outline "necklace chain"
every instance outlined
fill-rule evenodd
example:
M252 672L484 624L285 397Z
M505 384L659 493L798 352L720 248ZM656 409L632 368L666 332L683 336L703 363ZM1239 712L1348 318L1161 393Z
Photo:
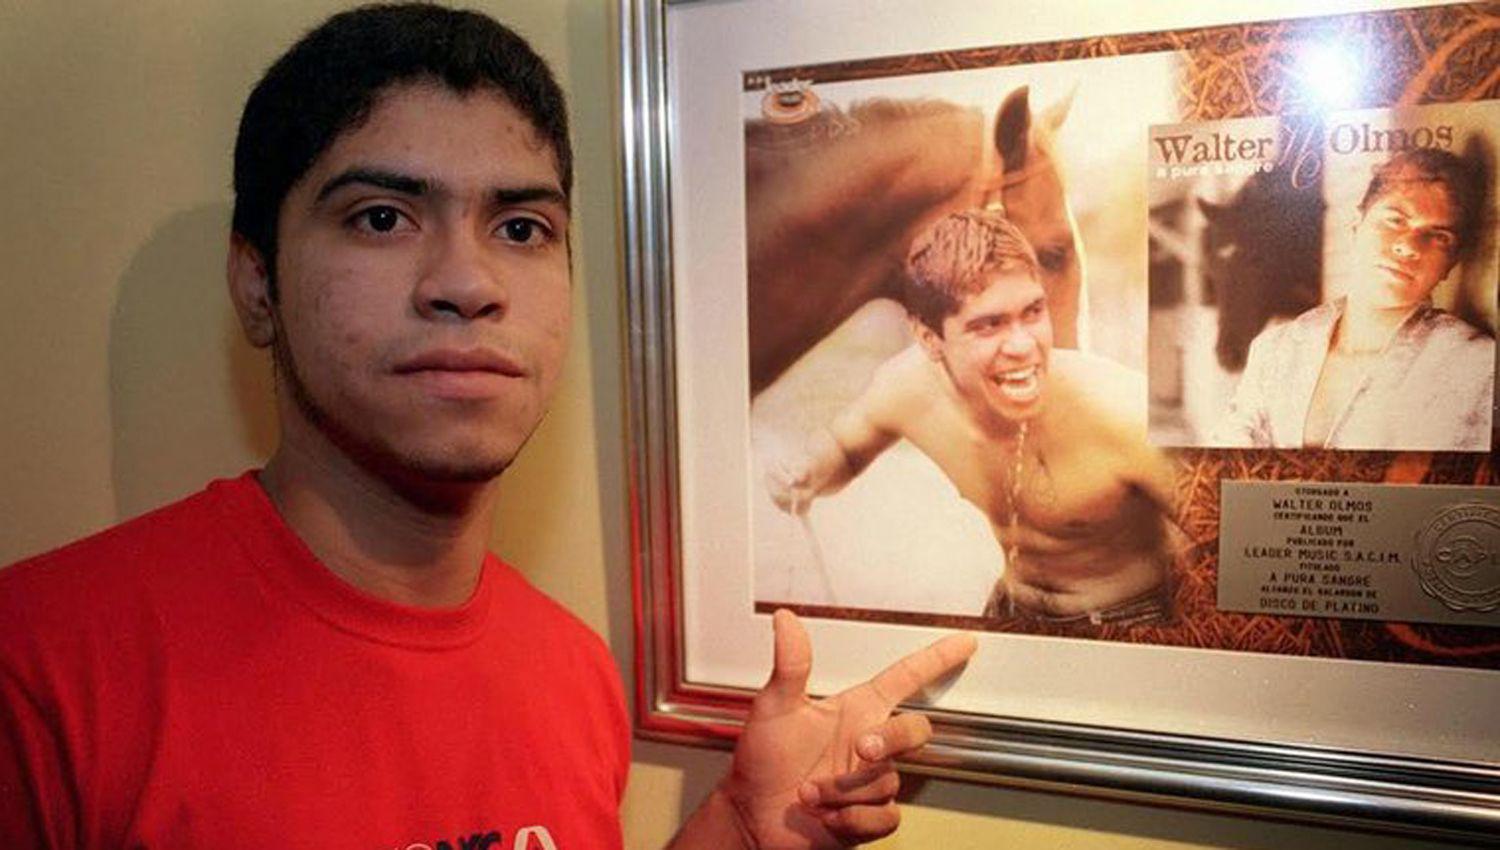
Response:
M1028 422L1022 421L1019 425L1019 429L1016 444L1014 465L1009 488L1008 511L1008 530L1009 544L1006 548L1006 570L1011 570L1018 564L1019 550L1018 540L1019 518L1019 499L1022 487L1025 445L1028 429Z

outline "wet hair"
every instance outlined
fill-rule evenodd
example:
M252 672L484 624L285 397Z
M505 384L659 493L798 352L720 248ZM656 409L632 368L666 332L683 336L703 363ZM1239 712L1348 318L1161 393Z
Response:
M572 154L564 96L546 63L520 35L485 15L424 3L371 4L336 14L298 41L270 67L246 100L235 145L233 230L260 253L270 276L270 293L274 300L278 213L289 191L341 134L358 128L368 117L375 102L388 88L403 83L431 82L463 95L482 89L501 93L530 123L555 154L562 191L568 196L572 186Z
M908 253L902 297L907 310L927 327L941 335L943 320L958 311L964 299L982 291L987 285L987 275L993 271L1018 269L1038 278L1041 271L1035 252L1020 230L1000 213L982 210L970 210L949 215L937 221L915 239Z
M1454 226L1456 240L1455 257L1463 260L1478 241L1483 215L1485 181L1480 167L1449 151L1433 148L1412 148L1396 154L1376 167L1358 208L1362 218L1374 204L1401 184L1415 182L1434 182L1443 185L1456 209L1457 216Z

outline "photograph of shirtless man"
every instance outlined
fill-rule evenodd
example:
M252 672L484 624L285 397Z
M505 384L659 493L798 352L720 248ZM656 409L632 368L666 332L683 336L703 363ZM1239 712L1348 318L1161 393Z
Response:
M908 254L903 299L916 341L879 367L866 390L824 426L810 433L800 451L767 465L767 484L774 504L793 515L805 512L813 500L837 492L898 441L908 440L943 472L965 500L981 509L1004 553L1005 567L983 611L988 618L1024 617L1054 622L1134 624L1168 617L1170 549L1168 521L1173 485L1170 464L1147 442L1144 377L1105 358L1053 346L1053 333L1036 255L1019 230L999 213L967 210L940 219L914 241Z

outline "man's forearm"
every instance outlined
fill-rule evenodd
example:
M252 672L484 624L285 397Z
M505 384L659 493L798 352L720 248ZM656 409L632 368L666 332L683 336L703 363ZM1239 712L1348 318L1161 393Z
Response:
M808 439L807 451L813 465L809 477L814 496L826 495L842 489L867 463L856 466L856 460L850 456L844 447L827 427L816 430Z

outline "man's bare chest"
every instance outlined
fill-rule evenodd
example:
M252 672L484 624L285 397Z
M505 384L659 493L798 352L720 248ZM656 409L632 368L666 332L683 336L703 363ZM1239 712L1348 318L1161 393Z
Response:
M1016 520L1030 528L1061 537L1083 536L1117 523L1133 501L1143 497L1130 485L1115 455L1102 446L1062 445L1030 434L1025 440L998 442L968 433L956 439L918 444L947 475L962 496L985 512L992 523L1002 529Z

